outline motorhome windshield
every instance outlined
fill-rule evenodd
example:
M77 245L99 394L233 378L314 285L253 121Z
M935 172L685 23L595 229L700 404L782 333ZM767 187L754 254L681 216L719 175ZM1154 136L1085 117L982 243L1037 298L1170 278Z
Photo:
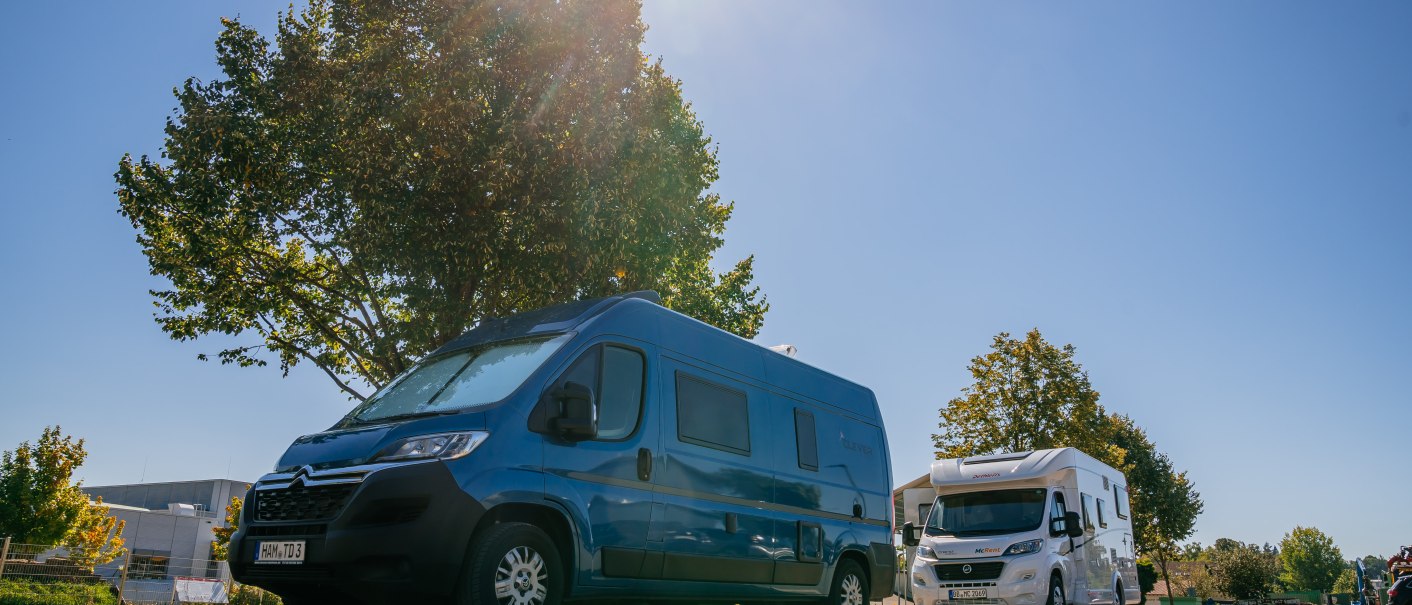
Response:
M962 536L1012 534L1038 529L1043 519L1046 494L1046 489L1018 489L954 494L940 496L932 508L926 527L926 535L947 535Z
M567 335L496 343L472 349L457 351L424 360L377 392L346 417L344 424L362 424L389 419L450 413L499 401L511 393L551 355L571 337Z

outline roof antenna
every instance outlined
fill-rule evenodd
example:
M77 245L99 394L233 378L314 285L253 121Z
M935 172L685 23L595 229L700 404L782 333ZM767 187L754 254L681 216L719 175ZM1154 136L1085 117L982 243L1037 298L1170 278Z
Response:
M791 358L795 358L797 354L797 349L794 345L788 344L782 344L766 347L770 350L781 354Z

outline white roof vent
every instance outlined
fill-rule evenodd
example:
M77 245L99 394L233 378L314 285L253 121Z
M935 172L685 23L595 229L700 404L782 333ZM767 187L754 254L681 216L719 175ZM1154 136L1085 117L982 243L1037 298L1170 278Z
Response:
M797 353L797 349L794 345L788 344L782 344L780 345L770 346L768 349L791 358L795 357Z

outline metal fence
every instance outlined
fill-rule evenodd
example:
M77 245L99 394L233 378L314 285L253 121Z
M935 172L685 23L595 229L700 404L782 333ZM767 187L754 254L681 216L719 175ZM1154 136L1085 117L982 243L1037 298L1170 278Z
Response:
M215 603L277 605L280 599L255 587L237 585L231 580L226 562L217 560L173 557L164 554L127 551L122 557L99 565L83 565L63 546L19 544L5 538L0 543L0 605L170 605L182 603Z

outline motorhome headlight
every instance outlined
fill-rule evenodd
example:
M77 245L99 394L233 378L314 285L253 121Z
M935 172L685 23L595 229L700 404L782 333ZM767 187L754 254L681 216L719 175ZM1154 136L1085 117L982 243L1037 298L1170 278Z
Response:
M1012 555L1018 555L1038 552L1043 546L1044 540L1040 539L1036 539L1017 543L1010 545L1003 554L1007 556Z
M935 552L929 547L925 545L918 545L916 552L919 557L927 558L932 559L936 558Z
M445 433L412 437L396 442L386 448L378 455L374 457L373 462L403 461L434 458L453 459L468 455L490 435L485 431L467 431L465 432Z

